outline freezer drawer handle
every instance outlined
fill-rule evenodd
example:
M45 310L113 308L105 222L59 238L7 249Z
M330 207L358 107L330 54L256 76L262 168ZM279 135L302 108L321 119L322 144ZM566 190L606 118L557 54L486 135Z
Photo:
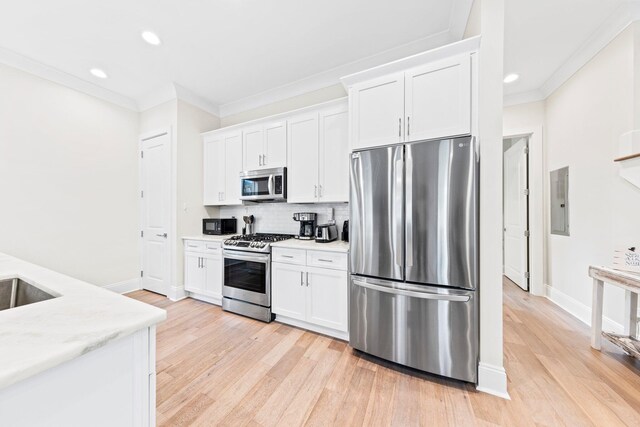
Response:
M469 296L455 295L449 295L433 293L412 291L376 285L358 280L353 280L353 283L358 286L382 292L424 299L440 300L460 302L468 302L470 298Z

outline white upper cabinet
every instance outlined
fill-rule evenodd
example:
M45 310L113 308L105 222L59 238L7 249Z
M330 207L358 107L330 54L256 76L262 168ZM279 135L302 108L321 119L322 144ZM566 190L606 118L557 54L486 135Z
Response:
M349 155L350 149L348 135L348 106L344 104L340 106L321 110L319 116L319 173L318 202L347 202L349 198Z
M258 125L256 126L250 127L243 129L243 170L253 170L261 168L264 140L263 125Z
M242 170L242 134L240 131L221 133L205 137L203 151L204 162L203 205L226 205L241 204L240 198L240 184L239 175Z
M472 133L474 115L472 111L473 73L472 57L479 47L479 38L474 38L441 48L419 54L385 65L344 77L342 82L349 87L350 109L350 136L351 148L356 150L428 139L445 138Z
M242 132L239 131L225 135L225 189L222 202L226 205L234 205L241 204L240 195L241 197L240 176L243 167L242 162Z
M354 85L350 91L352 106L352 148L356 149L393 144L403 141L404 93L404 73L397 73Z
M313 112L299 115L288 119L287 124L288 154L287 201L291 203L304 203L315 202L318 197L318 153L319 141L318 112Z
M284 167L287 163L287 136L286 121L277 121L258 124L250 127L243 128L243 170L269 169L267 168Z
M405 74L405 108L406 122L405 127L406 141L411 141L466 134L471 133L471 61L469 55L462 55L409 70Z
M283 167L287 166L287 125L285 120L280 121L269 122L264 125L264 137L263 160L262 168L270 168Z

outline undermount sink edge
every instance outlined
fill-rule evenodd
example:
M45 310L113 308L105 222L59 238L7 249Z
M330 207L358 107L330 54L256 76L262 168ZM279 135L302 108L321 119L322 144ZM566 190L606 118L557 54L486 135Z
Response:
M38 286L20 277L5 278L0 280L0 311L40 302L58 297L59 296L44 290Z

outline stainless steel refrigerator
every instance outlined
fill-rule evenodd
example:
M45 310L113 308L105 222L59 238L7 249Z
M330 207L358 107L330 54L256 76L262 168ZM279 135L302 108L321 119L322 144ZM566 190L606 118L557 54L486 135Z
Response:
M426 141L353 152L351 158L350 223L351 268L349 330L351 346L366 353L421 370L470 382L477 382L478 336L478 160L475 141L470 136L450 139Z

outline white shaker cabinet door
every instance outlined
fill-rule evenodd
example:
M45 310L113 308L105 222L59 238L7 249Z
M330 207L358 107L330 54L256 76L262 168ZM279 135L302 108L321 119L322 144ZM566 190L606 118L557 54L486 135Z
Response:
M221 134L219 137L205 140L203 147L204 166L203 164L204 178L203 189L204 187L203 202L204 205L219 205L223 203L223 194L225 190L225 147L224 138Z
M243 129L243 170L254 170L262 168L263 144L263 130L262 125L252 127Z
M225 166L226 170L225 179L225 187L223 200L225 205L236 205L241 204L240 197L241 193L239 173L243 170L242 157L242 134L239 130L238 132L225 135Z
M187 291L198 293L202 293L204 277L204 270L202 267L202 254L189 252L185 252L184 259L184 286Z
M264 124L264 134L263 163L263 167L267 168L286 167L287 165L287 130L286 121L277 121Z
M347 331L347 299L348 281L346 271L342 271L311 267L307 267L308 275L308 286L307 321L319 325L341 331Z
M288 157L287 202L292 203L304 203L317 201L318 197L318 113L309 113L290 118L287 123Z
M405 130L406 134L405 141L412 141L469 134L471 130L471 61L469 55L462 55L412 69L405 73L405 101L406 123Z
M205 295L217 298L221 298L222 294L222 286L223 274L222 257L221 252L217 254L209 254L201 256L204 269L203 292Z
M403 142L404 132L404 73L396 73L391 75L354 85L350 90L352 105L351 113L352 133L352 145L354 150L364 148L375 147Z
M319 181L318 194L320 202L349 202L349 154L350 150L348 136L348 109L346 105L341 107L321 111L319 117Z
M305 320L306 297L305 274L305 267L296 265L279 263L272 263L272 311L276 314L299 320Z

